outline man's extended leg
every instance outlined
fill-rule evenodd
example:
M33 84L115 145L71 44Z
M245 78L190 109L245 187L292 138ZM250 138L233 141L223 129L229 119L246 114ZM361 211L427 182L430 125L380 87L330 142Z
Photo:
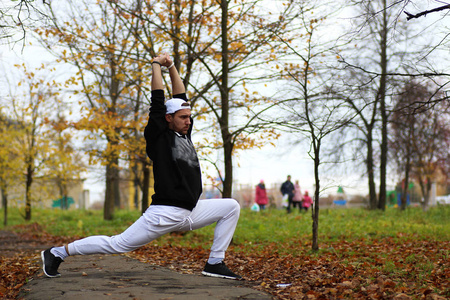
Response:
M57 270L61 262L69 255L111 254L122 253L134 250L167 233L177 229L183 224L190 212L189 210L167 206L155 206L149 207L145 213L134 223L122 233L111 237L107 236L92 236L69 243L66 248L65 246L50 248L42 252L43 269L45 274L49 277L56 277L60 276Z
M178 224L184 220L185 214L177 214L178 211L184 212L177 208L171 207L151 206L141 217L121 234L113 236L91 236L68 244L69 255L111 254L123 253L131 251L138 248L163 235L174 230ZM162 222L160 218L166 218L166 215L171 215L172 222Z

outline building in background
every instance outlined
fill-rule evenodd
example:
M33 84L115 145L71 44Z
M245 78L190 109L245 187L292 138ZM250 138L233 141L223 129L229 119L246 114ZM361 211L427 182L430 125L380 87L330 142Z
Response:
M32 208L52 208L83 209L88 209L90 205L89 196L89 190L84 189L84 183L85 179L74 179L69 181L67 185L68 187L68 191L65 199L63 194L62 196L60 192L56 181L57 180L39 177L34 179L31 189L32 204ZM8 207L21 207L25 206L25 183L18 183L8 189ZM2 196L0 193L0 208L3 202Z

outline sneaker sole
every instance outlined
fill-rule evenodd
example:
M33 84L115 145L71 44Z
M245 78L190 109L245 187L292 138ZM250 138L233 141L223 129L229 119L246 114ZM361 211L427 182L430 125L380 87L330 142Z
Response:
M46 276L52 278L60 277L61 275L62 274L53 275L47 274L47 272L45 270L45 264L44 251L41 251L41 257L43 265L43 271Z
M243 278L234 277L223 275L202 271L202 275L211 277L220 278L235 280L239 280Z

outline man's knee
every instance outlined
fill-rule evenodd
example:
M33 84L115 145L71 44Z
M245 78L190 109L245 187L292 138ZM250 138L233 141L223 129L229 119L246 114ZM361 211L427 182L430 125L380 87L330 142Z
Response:
M238 201L234 199L230 198L226 200L228 200L229 201L230 209L234 211L240 211L240 205Z
M238 201L234 199L229 199L229 214L232 215L237 216L235 217L239 218L240 212L240 205Z

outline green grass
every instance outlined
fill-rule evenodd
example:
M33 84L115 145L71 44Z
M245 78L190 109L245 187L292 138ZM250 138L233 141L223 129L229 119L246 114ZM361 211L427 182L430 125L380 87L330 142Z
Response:
M248 209L241 210L241 214L227 258L230 262L243 261L238 257L249 257L248 264L250 269L256 267L271 278L287 280L298 277L299 271L306 279L302 281L302 285L310 283L309 289L321 293L326 290L325 285L332 283L334 288L345 281L356 281L354 291L360 299L371 287L378 286L386 279L386 288L382 293L374 294L373 298L386 297L391 298L397 293L406 293L414 299L420 299L424 293L432 288L434 293L447 298L450 294L447 282L446 271L449 267L450 250L448 246L450 239L450 206L436 206L423 213L421 208L411 207L404 211L389 207L385 212L343 208L321 210L319 224L319 251L312 251L312 223L311 212L286 214L285 210L268 210L256 213ZM9 210L9 224L6 228L0 224L0 229L20 231L30 230L32 234L40 233L41 228L46 232L59 237L66 236L70 239L94 235L112 235L119 234L132 224L140 215L139 211L120 210L115 212L114 221L103 221L103 211L82 211L76 210L64 211L56 209L32 209L32 221L26 223L17 208ZM165 250L176 251L172 247L180 247L209 249L213 240L214 224L197 230L181 234L167 234L150 243L161 247L149 247L143 251L151 249L159 252L166 264ZM287 267L288 273L276 274L276 267L283 261L293 261L292 265ZM183 261L191 258L183 254L191 252L182 250L179 255ZM334 281L320 280L321 276L331 274ZM346 294L349 289L343 289L342 298L352 299L352 295ZM40 226L15 226L36 223ZM0 220L3 221L3 211L0 209ZM270 282L265 277L263 282ZM361 295L363 287L366 291ZM317 275L318 280L313 279Z
M431 239L439 241L448 241L450 237L450 206L439 206L430 208L427 212L423 212L421 208L411 207L404 211L389 207L385 212L360 209L325 209L320 211L319 226L319 243L338 241L350 241L358 239L375 240L388 237L399 238L403 235L412 236L416 239L421 240ZM290 214L286 214L285 210L268 210L257 213L243 208L233 240L233 244L245 249L262 248L273 243L283 245L286 251L291 247L301 244L310 244L312 237L312 225L311 212L300 213L296 211ZM48 233L59 236L85 236L102 234L107 235L112 235L120 233L133 223L140 215L139 211L116 210L113 221L103 221L102 211L80 210L63 211L58 209L33 209L31 223L39 223ZM210 226L179 236L167 235L154 242L160 244L167 243L194 246L209 247L212 240L214 226ZM7 228L20 224L26 224L18 209L12 208L9 211ZM2 223L3 225L3 211L0 209ZM413 256L405 258L412 260Z
M133 211L119 210L115 212L115 218L111 221L107 221L103 220L103 212L98 210L68 210L68 211L57 209L32 209L32 220L28 222L23 219L19 210L11 207L8 211L8 229L16 225L31 223L37 223L42 226L48 233L59 236L72 236L107 235L112 235L120 233L132 224L140 215L139 211ZM3 223L3 210L1 210L2 224L0 228L4 228Z

